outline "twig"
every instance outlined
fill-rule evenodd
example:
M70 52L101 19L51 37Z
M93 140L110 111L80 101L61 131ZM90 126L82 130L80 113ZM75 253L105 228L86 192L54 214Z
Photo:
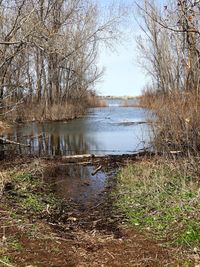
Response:
M17 145L22 146L30 147L30 144L24 144L20 143L10 140L0 137L0 140L9 144L13 144Z
M92 174L93 177L98 171L99 171L103 168L102 167L101 165L96 169L95 170Z
M96 205L90 208L91 209L95 209L101 205L105 203L103 202L101 202Z
M5 231L6 227L5 226L1 228L3 228L3 230L2 243L5 243L6 241L6 236Z
M114 254L112 254L108 251L107 250L107 254L111 256L113 260L114 259L116 258L112 255Z
M0 226L0 228L7 228L14 227L17 226L15 227L20 226L33 226L34 224L29 223L31 224L22 224L20 223L18 224L6 225Z

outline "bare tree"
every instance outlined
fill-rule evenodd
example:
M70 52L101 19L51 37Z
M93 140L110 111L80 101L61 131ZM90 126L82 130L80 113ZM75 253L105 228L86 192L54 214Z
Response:
M200 34L199 27L200 5L199 1L180 0L172 3L170 1L163 7L163 11L159 11L154 2L145 0L142 5L138 4L139 9L142 17L142 22L141 27L145 35L143 42L139 42L139 46L140 52L144 55L144 59L148 61L148 72L153 78L155 90L160 91L164 93L168 93L175 90L188 91L193 91L197 92L199 87L200 63L200 51L199 42Z
M101 43L110 43L119 36L118 26L121 19L124 15L123 9L116 10L113 15L108 13L105 17L101 12L99 6L93 0L44 0L40 1L36 0L20 0L10 1L2 0L0 8L0 22L1 26L0 35L0 101L2 113L6 114L16 108L21 104L35 107L39 105L44 115L54 105L61 106L68 102L76 102L85 104L87 95L94 87L94 85L101 75L102 71L98 70L96 62L99 48Z

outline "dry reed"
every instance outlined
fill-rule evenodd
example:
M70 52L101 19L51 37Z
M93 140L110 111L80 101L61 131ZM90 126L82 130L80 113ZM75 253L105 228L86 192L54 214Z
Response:
M89 95L87 98L87 102L89 107L106 107L107 105L106 100L103 100L105 99L99 97L95 95Z
M75 118L85 114L86 110L86 107L80 103L72 104L74 103L66 103L66 102L62 104L55 104L47 106L43 103L25 103L21 105L17 108L13 110L13 111L6 114L5 117L7 121L15 121L19 122L28 121L48 121L63 120L67 120Z
M153 108L155 112L156 116L156 123L152 125L154 136L154 142L155 147L159 152L170 153L173 151L177 151L182 154L189 156L194 155L198 155L200 151L200 96L195 95L191 92L187 93L182 93L179 92L160 96L153 95L144 100L148 103L147 107Z
M37 101L33 102L28 101L16 106L15 104L10 102L5 104L7 107L14 106L14 108L10 109L5 109L1 118L7 121L15 121L19 122L30 121L45 121L68 120L76 118L81 116L86 113L88 108L93 107L106 107L106 101L96 95L92 95L88 94L82 99L76 99L76 98L69 100L63 101L62 103L46 104L43 98L39 104ZM1 129L1 123L0 126Z

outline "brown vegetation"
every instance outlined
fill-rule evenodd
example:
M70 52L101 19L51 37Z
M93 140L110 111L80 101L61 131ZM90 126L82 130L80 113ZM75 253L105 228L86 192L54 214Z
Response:
M176 93L170 94L172 95L152 97L151 100L154 100L150 103L150 107L155 110L156 118L156 122L153 126L154 138L154 142L155 146L160 152L164 152L173 153L172 151L177 151L182 154L189 156L194 155L198 155L200 151L200 116L199 118L200 110L200 96L193 95L192 93L182 93L184 94Z
M138 98L138 101L134 101L136 102L132 101L124 100L120 105L120 106L125 107L140 107L140 102Z
M44 0L40 1L32 0L22 0L11 1L3 0L0 4L0 112L0 116L7 119L7 117L17 120L35 119L39 120L75 117L80 113L84 112L86 107L87 99L94 87L95 83L101 76L103 71L97 67L97 63L98 49L102 43L111 44L112 40L117 40L119 36L119 23L126 12L119 7L112 6L112 16L108 10L102 14L101 8L95 1L77 0L62 1L58 0L54 1Z
M0 132L4 130L9 127L8 124L3 121L0 121Z
M200 95L199 91L200 85L200 47L199 43L200 31L199 22L200 14L199 1L177 1L173 4L169 1L165 4L164 11L160 11L155 4L151 1L144 0L143 5L139 7L143 20L142 29L144 32L145 36L139 38L138 44L141 55L141 63L151 77L152 83L145 91L140 105L155 109L156 122L153 126L153 130L155 137L154 141L155 147L159 152L170 153L176 151L187 156L196 155L200 152L200 121L199 117L200 107Z
M74 104L68 103L66 102L61 105L57 104L54 104L48 107L46 107L41 103L36 103L24 104L6 115L6 119L9 121L23 122L24 121L40 121L61 120L67 120L72 119L84 114L86 110L86 107L80 103Z
M96 94L92 94L88 95L87 102L88 100L88 106L91 107L106 107L107 105L106 100L100 97L96 96Z
M105 107L107 103L94 94L90 94L89 91L86 96L81 98L77 98L73 100L67 100L60 104L56 103L47 106L43 103L46 102L42 100L38 103L37 101L33 102L26 102L20 105L16 108L6 114L6 120L11 122L14 121L18 122L29 121L49 121L68 120L72 119L77 118L83 115L87 112L87 108L92 107ZM15 105L15 103L12 104Z

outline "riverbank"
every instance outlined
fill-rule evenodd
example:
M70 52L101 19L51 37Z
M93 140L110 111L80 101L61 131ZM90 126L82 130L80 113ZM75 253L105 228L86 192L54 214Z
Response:
M94 107L106 107L106 102L102 99L101 99L96 95L92 95L88 94L85 98L81 99L66 100L60 103L47 104L43 98L40 102L24 102L17 105L14 103L4 103L5 107L2 113L2 118L4 118L4 121L13 122L31 122L35 121L39 122L52 121L66 121L75 119L80 117L86 114L89 108Z
M127 215L121 207L116 205L120 200L122 196L118 191L121 184L121 174L117 175L119 169L126 167L120 172L127 173L127 162L133 166L149 166L152 159L148 157L119 158L95 159L95 158L80 160L73 162L66 161L66 158L48 159L31 158L27 159L20 158L1 163L1 191L0 218L1 230L0 259L2 266L26 266L30 265L43 267L50 266L130 266L138 265L143 266L194 266L194 251L192 257L188 257L185 249L180 250L179 246L171 246L163 240L157 240L150 235L146 228L143 232L138 230L137 225L131 226L127 223ZM48 181L56 181L61 173L66 175L67 171L71 164L78 166L94 166L94 170L101 166L101 172L105 173L107 177L105 189L97 197L85 205L72 199L60 198L55 191L55 187ZM91 180L83 180L80 188L91 191L92 187ZM142 202L148 208L149 202ZM130 195L126 191L126 196Z
M200 147L200 121L199 117L200 107L200 97L197 92L194 93L189 91L183 92L176 91L165 94L146 91L141 101L141 105L143 105L154 112L156 118L155 123L151 125L153 136L153 143L155 150L160 152L165 155L169 155L170 156L171 152L177 152L184 156L193 161L193 156L199 157Z

